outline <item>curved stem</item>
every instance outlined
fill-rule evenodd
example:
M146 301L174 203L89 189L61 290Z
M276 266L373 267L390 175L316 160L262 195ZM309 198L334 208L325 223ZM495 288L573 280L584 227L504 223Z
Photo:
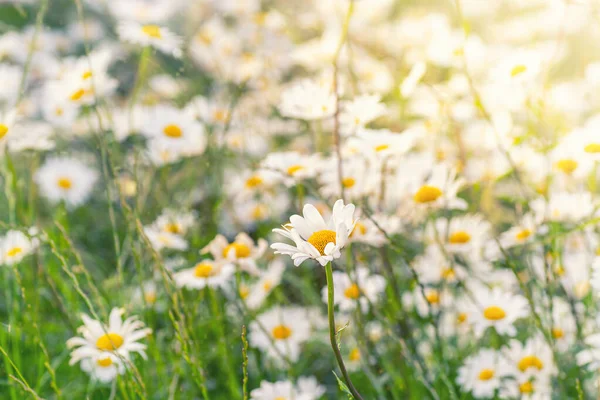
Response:
M329 332L331 344L333 350L339 367L342 373L344 379L350 391L356 400L362 400L363 399L354 386L351 381L346 368L336 340L336 328L334 314L334 289L332 271L332 263L330 262L325 266L327 283L328 303L328 310Z

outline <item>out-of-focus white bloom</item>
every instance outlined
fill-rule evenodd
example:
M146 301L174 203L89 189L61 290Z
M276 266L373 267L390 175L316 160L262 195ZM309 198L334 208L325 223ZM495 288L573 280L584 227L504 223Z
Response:
M40 189L42 195L47 198L50 202L55 203L63 201L70 207L76 207L86 202L90 195L98 178L97 172L78 160L70 157L55 157L49 159L35 172L34 179Z
M144 233L156 251L160 251L163 249L183 250L187 250L188 246L188 242L182 237L180 235L163 230L153 225L144 227Z
M293 118L309 120L316 120L326 118L332 116L336 110L336 98L330 83L324 82L318 82L310 80L302 80L286 89L282 94L279 109L282 115Z
M9 230L4 236L0 238L0 263L9 266L18 263L35 250L38 246L38 240L30 238L21 231Z
M339 116L340 132L348 134L354 133L357 129L365 127L367 124L386 113L386 106L381 103L381 95L363 95L353 99L352 101L342 103L342 109Z
M379 297L385 289L386 285L386 281L382 276L375 274L371 274L367 268L363 267L356 268L355 280L344 272L333 271L334 293L334 304L339 306L340 311L347 311L354 310L359 304L364 313L368 310L369 304L375 304L379 301ZM322 299L327 304L327 287L322 288Z
M231 263L219 263L209 260L202 260L193 267L179 271L173 276L178 287L185 287L189 289L202 289L207 286L213 288L225 288L230 282L236 268Z
M582 192L573 193L565 192L555 192L551 193L548 200L541 198L536 199L530 202L530 206L536 218L536 222L540 223L546 221L565 222L572 223L580 221L585 218L592 218L595 208L595 201L590 192Z
M467 358L464 363L460 368L458 372L457 382L463 389L472 393L475 398L489 398L493 397L502 380L509 372L507 364L499 352L491 349L481 349L478 353Z
M18 124L11 130L11 134L7 138L7 147L10 152L20 152L30 150L44 151L53 149L55 147L55 143L53 139L54 132L51 126L42 122L23 122Z
M310 400L318 400L321 396L325 394L326 390L324 386L318 384L317 380L313 377L299 377L296 386L290 381L279 381L272 383L265 381L261 381L260 387L251 391L250 396L250 400L279 400L283 399Z
M261 273L260 278L257 282L248 287L244 290L240 289L240 295L250 309L256 309L261 306L266 298L272 291L276 287L280 284L283 273L285 269L285 265L281 259L276 259L269 264L267 271Z
M175 57L181 57L182 53L181 49L182 39L167 28L158 25L150 24L143 25L132 21L125 21L118 24L117 31L119 36L123 41L143 46L150 46Z
M516 335L516 329L513 323L518 319L526 317L529 313L527 301L524 297L506 292L499 288L490 289L481 289L475 291L474 295L476 300L474 305L468 316L469 323L473 325L476 336L482 336L485 331L489 326L495 329L497 333L512 336Z
M218 235L205 247L201 251L202 254L210 253L217 262L223 261L239 266L241 270L256 275L260 273L255 261L262 256L267 248L268 242L262 238L258 240L256 246L252 239L247 234L242 232L236 236L234 242L230 243L223 235Z

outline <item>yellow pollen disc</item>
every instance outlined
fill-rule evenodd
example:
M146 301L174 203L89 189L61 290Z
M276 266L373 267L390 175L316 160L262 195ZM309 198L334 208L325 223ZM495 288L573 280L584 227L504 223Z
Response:
M251 255L250 254L250 248L246 245L242 243L235 242L231 244L230 244L224 248L223 253L223 257L227 257L227 256L232 249L234 249L235 257L238 258L246 258Z
M239 292L240 298L245 299L247 298L250 293L250 289L245 285L241 285L239 289Z
M313 245L321 255L325 255L324 251L327 244L332 243L336 244L336 232L331 230L320 230L322 231L317 231L312 234L307 240L307 242Z
M253 219L255 220L259 220L264 219L265 216L267 211L265 206L264 206L260 204L254 207L251 214Z
M389 148L389 145L385 144L380 144L382 145L379 145L375 147L375 151L378 152L385 150Z
M59 178L57 183L60 188L65 190L69 190L72 186L72 182L71 179L67 178Z
M463 231L458 231L453 233L452 233L449 238L449 243L454 244L463 244L468 243L471 239L471 237L467 232Z
M511 76L513 77L518 75L526 71L527 69L525 65L516 65L511 71Z
M344 292L345 297L351 299L358 299L360 296L360 290L358 286L359 285L353 284L347 288Z
M111 365L113 363L111 358L107 357L108 358L98 359L96 364L102 367L107 367Z
M599 246L596 250L596 252L595 252L597 256L600 256L600 248Z
M555 164L557 168L566 174L570 175L571 174L576 170L578 166L578 162L574 160L570 159L565 159L559 161Z
M229 118L228 117L228 112L224 110L218 109L213 112L213 116L214 120L222 122L226 122Z
M287 400L287 399L281 396L278 397L273 400Z
M564 337L564 332L561 328L555 327L553 327L551 332L553 337L556 339L559 339Z
M519 389L521 393L532 393L534 392L534 388L532 383L530 382L525 382L519 386Z
M355 226L350 235L352 238L354 235L357 230L361 235L365 235L367 232L367 227L363 224L359 222L358 221L355 225Z
M155 292L146 292L144 295L144 299L147 304L154 304L156 301L157 297Z
M561 277L565 274L565 270L563 266L561 265L559 265L554 268L554 269L557 276Z
M327 112L328 108L328 107L324 105L323 104L321 108L323 112Z
M122 336L116 333L107 333L98 338L96 343L96 347L101 350L108 351L112 351L118 349L125 342Z
M525 229L519 232L515 235L516 239L522 241L528 238L532 233L529 229Z
M170 223L165 226L165 231L175 234L181 234L182 232L182 230L179 224L174 223Z
M263 179L259 176L255 176L257 175L251 177L246 180L246 187L250 188L254 188L258 186L263 183Z
M350 177L342 179L342 184L344 188L351 188L356 184L356 180L353 178Z
M495 374L494 370L490 369L484 369L480 371L479 378L480 380L485 381L489 380L493 378Z
M176 125L172 124L164 127L163 132L165 136L172 138L180 138L183 134L183 133L180 127Z
M77 101L81 99L84 95L85 94L85 90L83 89L79 89L71 94L70 99L73 101Z
M434 186L424 185L415 193L414 197L414 201L418 203L423 203L423 204L432 202L437 200L444 193L440 189Z
M212 276L215 272L212 265L208 263L204 263L202 262L198 264L197 264L194 270L194 276L198 277L199 278L208 278Z
M361 359L361 355L359 349L357 348L355 348L350 352L349 357L350 361L356 362L360 360Z
M63 108L59 107L58 106L55 110L55 115L60 116L61 116L65 113L64 112Z
M431 304L439 304L440 300L440 296L438 292L436 291L432 291L427 294L426 295L426 300Z
M441 275L443 279L450 280L454 278L456 274L452 268L446 268L442 271Z
M294 165L292 166L291 166L287 169L287 173L292 176L297 172L304 169L305 168L301 165Z
M20 247L14 247L7 251L6 254L9 257L13 257L21 253L22 253L23 249Z
M518 364L518 368L523 372L525 372L528 368L532 367L542 371L543 367L543 363L542 362L537 356L533 355L529 355L524 357L520 360Z
M160 27L156 25L144 25L142 28L142 32L148 36L159 39L163 38L162 37Z
M88 79L92 77L92 73L91 71L87 71L82 74L82 79L84 80Z
M584 151L588 153L600 153L600 143L592 143L585 146Z
M485 309L483 313L484 317L489 320L495 321L504 319L506 317L506 313L501 307L495 306L490 306Z
M4 137L8 132L9 130L8 126L0 123L0 139Z
M274 328L273 327L272 333L273 337L278 340L284 340L290 337L292 333L291 329L284 325L279 325Z
M464 323L467 319L467 314L465 313L459 313L457 317L457 322L460 324Z
M272 282L269 280L268 280L263 283L263 290L265 291L269 291L272 287Z

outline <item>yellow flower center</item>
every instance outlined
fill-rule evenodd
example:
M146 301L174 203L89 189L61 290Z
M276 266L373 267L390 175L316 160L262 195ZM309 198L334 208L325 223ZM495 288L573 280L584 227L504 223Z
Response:
M194 276L198 277L199 278L208 278L214 275L216 272L211 264L205 262L201 262L196 265L196 266L194 270Z
M511 77L514 77L526 71L527 69L528 68L524 65L517 65L511 69Z
M227 256L232 249L235 249L234 253L236 258L246 258L251 255L250 254L250 248L245 244L237 242L234 242L225 247L223 251L223 257L227 257Z
M358 221L355 225L355 226L350 235L352 238L357 231L362 235L365 235L367 232L367 227L363 224L359 222Z
M247 298L250 293L250 290L246 285L242 284L241 286L240 284L239 292L240 298L245 299Z
M147 304L153 304L155 303L157 298L156 293L151 291L147 291L144 295L144 299Z
M259 220L264 219L267 213L267 210L265 206L261 204L257 204L253 209L251 214L253 219L255 220Z
M464 323L467 319L467 314L465 313L459 313L457 317L457 322L460 324Z
M344 292L345 297L351 299L358 299L360 296L360 290L357 284L353 284L347 288Z
M148 36L154 38L161 39L162 37L160 29L160 27L156 25L144 25L142 28L142 32Z
M62 116L64 113L64 109L60 107L57 107L55 110L55 115L60 116Z
M0 123L0 139L4 137L8 133L9 129L8 126Z
M284 325L279 325L274 328L273 327L272 333L273 337L277 340L284 340L290 337L292 333L291 329L288 327Z
M418 203L424 204L436 201L444 193L440 189L434 186L424 185L415 193L414 197L414 201Z
M98 338L96 343L96 347L101 350L108 351L112 351L117 349L121 347L124 342L124 338L120 335L116 333L107 333Z
M559 339L564 337L564 330L558 327L553 327L551 333L552 331L552 335L555 339Z
M440 296L438 291L433 290L428 293L425 296L428 303L433 304L439 304L440 300Z
M484 369L480 371L479 378L480 380L485 381L489 380L493 378L495 374L494 370L490 369Z
M532 393L534 392L534 388L532 383L530 382L525 382L519 386L519 389L521 393Z
M380 145L379 145L375 147L375 151L378 152L385 150L389 148L389 145L387 144L382 144Z
M600 143L592 143L585 146L584 151L588 153L600 153Z
M292 166L291 166L287 169L287 173L292 176L297 172L304 169L305 168L301 165L294 165Z
M82 79L85 80L86 80L92 77L92 73L91 71L87 71L82 74Z
M213 113L213 116L214 120L222 122L226 122L229 118L228 116L228 112L225 110L220 109L216 109Z
M525 372L528 368L532 367L542 371L543 367L543 363L542 362L537 356L533 355L529 355L524 357L520 360L518 364L518 368L523 372Z
M450 280L454 278L456 274L452 268L445 268L444 270L443 268L441 275L443 279Z
M467 232L463 231L458 231L453 233L452 233L449 238L449 243L454 244L463 244L468 243L471 239L471 237Z
M574 160L570 159L565 159L557 162L556 165L557 168L566 174L570 175L571 174L576 170L578 166L578 162Z
M99 359L97 361L97 365L101 366L102 367L109 367L113 363L111 358L109 357L101 359Z
M263 183L263 179L259 176L256 175L251 177L246 180L246 187L250 188L254 188L258 186Z
M515 235L516 239L520 241L522 241L528 238L533 233L528 229L523 229Z
M321 255L325 255L324 251L327 244L330 243L336 243L336 232L331 230L321 230L313 233L307 240L307 242L313 245Z
M181 129L178 125L177 125L172 124L165 126L163 130L164 135L171 138L180 138L183 134L182 130Z
M270 290L272 287L272 282L270 280L266 280L263 284L263 289L265 292Z
M164 229L168 232L174 234L181 234L182 232L182 230L179 224L175 223L170 223L166 225Z
M351 188L356 184L356 180L353 178L350 177L342 179L342 186L345 188Z
M71 189L72 185L72 183L71 179L62 177L64 178L59 178L57 183L60 188L66 190L67 190Z
M21 253L22 253L23 249L20 247L13 247L6 252L6 255L9 257L14 257Z
M501 307L497 306L490 306L485 309L483 313L484 317L489 320L495 321L504 319L506 317L506 313Z
M274 399L275 400L287 400L286 398L282 396L279 396Z
M83 89L79 89L71 94L70 99L73 101L77 101L81 99L84 95L85 94L85 90Z
M353 348L355 349L352 349L349 355L349 360L355 362L360 361L361 357L361 354L359 349L357 348Z

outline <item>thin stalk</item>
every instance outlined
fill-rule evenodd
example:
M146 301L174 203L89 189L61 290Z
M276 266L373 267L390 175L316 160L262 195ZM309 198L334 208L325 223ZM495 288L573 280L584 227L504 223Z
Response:
M362 396L359 393L354 386L347 371L339 348L337 343L336 334L336 327L334 315L334 289L332 269L332 265L330 261L325 267L327 283L328 303L329 334L332 348L334 352L338 365L342 373L344 379L350 391L355 399L363 400Z

